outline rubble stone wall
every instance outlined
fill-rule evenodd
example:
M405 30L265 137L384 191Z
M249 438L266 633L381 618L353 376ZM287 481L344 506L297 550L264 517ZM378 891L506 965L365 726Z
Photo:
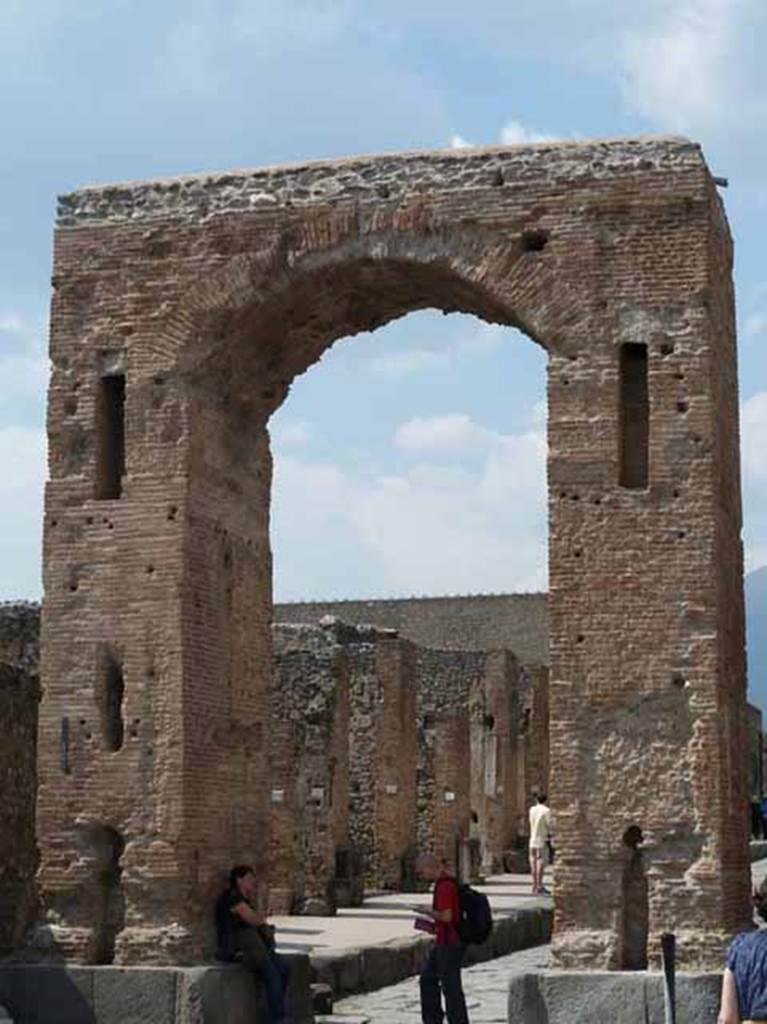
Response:
M403 859L414 846L416 838L416 697L415 647L392 631L384 631L368 627L359 627L346 635L351 677L350 692L349 768L350 786L350 839L363 858L366 885L376 889L397 889L403 881Z
M417 836L419 849L431 851L458 868L457 850L459 841L468 839L471 805L471 735L469 709L472 690L481 683L485 660L483 653L419 649L417 656L417 717L418 721Z
M274 684L271 691L270 742L270 795L272 815L268 874L274 907L296 913L335 914L336 852L348 843L349 797L348 757L349 713L349 660L335 627L274 625L273 629L274 651Z
M504 854L514 847L527 806L524 794L519 794L518 775L525 776L523 727L526 695L522 687L523 671L512 652L498 651L485 655L481 675L470 692L471 764L470 800L472 811L477 814L481 843L481 863L485 872L503 870Z
M39 607L25 604L0 604L0 957L18 948L26 928L33 922L36 906L34 878L37 865L35 832L36 758L39 695Z

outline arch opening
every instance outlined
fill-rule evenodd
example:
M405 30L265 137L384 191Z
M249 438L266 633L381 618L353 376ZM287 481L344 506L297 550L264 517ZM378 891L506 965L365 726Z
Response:
M326 518L312 547L320 560L345 546L345 556L358 570L341 583L313 576L307 560L295 571L304 591L291 593L295 599L395 597L410 593L463 594L524 589L498 554L503 545L507 560L520 508L540 524L546 524L545 437L545 350L515 337L507 315L477 318L475 310L470 316L441 317L429 306L360 338L358 345L335 348L317 369L301 378L285 405L300 417L302 396L308 395L308 409L342 415L347 430L336 429L327 419L314 421L308 437L295 432L291 451L282 444L279 429L283 408L269 421L275 457L275 486L271 531L278 576L288 540L283 531L282 511L287 505L295 510L295 525L302 538L313 530L313 504L323 505ZM534 773L518 766L528 750L516 742L509 716L502 708L502 681L517 670L511 659L496 667L498 684L483 680L477 713L480 729L459 730L463 765L471 764L470 792L449 775L433 749L450 745L451 730L457 731L438 699L435 710L413 711L413 835L402 836L396 851L397 872L407 872L406 851L417 842L443 846L450 835L449 857L460 856L467 877L477 875L485 849L489 865L502 863L501 849L510 848L527 818L528 784ZM430 502L427 514L442 516L451 530L451 499L458 491L495 492L470 508L458 510L467 527L482 531L491 511L495 516L492 556L480 557L450 583L443 572L438 583L413 571L411 584L382 570L365 584L359 571L362 560L348 554L358 550L363 532L350 529L349 506L360 500L372 506L391 484L396 491L400 484L418 501ZM371 851L365 794L378 792L377 805L369 814L393 815L391 808L410 794L402 764L381 770L377 786L361 784L351 771L350 782L361 847ZM469 543L461 552L433 538L440 535L434 520L424 533L424 519L415 513L408 525L405 500L400 523L367 518L366 536L410 531L410 549L442 546L442 563L469 561ZM374 485L361 500L353 465L340 453L352 447L359 456L368 444L375 448L376 473L388 478L377 494ZM350 488L332 509L327 497L316 494L323 486L310 463L316 452L326 471L334 463ZM528 502L509 500L514 483L524 478L532 463L538 475L534 515ZM387 342L401 331L410 339L420 338L414 361L400 358L414 353ZM313 387L322 378L337 380L337 397ZM517 373L522 349L535 354L537 364ZM457 430L458 464L466 457L472 467L454 465L449 434ZM418 818L430 816L432 836L418 835ZM364 870L379 870L384 877L375 852L368 852ZM379 421L387 424L372 442L366 424ZM496 561L492 585L477 565ZM471 858L454 841L459 834L470 839ZM392 416L381 415L377 401L397 406ZM400 840L399 824L388 829L392 844ZM417 392L433 417L420 416ZM350 625L371 620L347 618L342 608L336 613ZM456 674L466 671L476 683L469 657ZM325 437L321 453L311 447L315 436ZM518 375L522 388L512 400L513 382ZM404 737L411 723L400 716L400 730ZM417 403L399 406L405 392ZM397 747L406 766L407 745ZM303 366L314 362L304 347ZM447 430L447 447L439 437L438 430ZM398 465L388 461L392 453L402 459ZM434 394L444 390L445 397L432 401ZM473 824L466 815L476 807ZM337 529L331 517L346 524ZM295 485L303 473L304 485ZM426 436L434 426L438 434Z

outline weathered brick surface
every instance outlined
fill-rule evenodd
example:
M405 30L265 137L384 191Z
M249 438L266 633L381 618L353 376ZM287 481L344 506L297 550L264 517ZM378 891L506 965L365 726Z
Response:
M35 768L38 710L40 696L38 647L39 607L27 604L0 604L0 956L11 952L19 946L26 927L34 921L35 905L34 877L37 865L34 824L36 772Z
M398 155L83 190L61 200L55 251L48 420L50 476L46 494L42 705L38 756L40 879L49 925L64 951L83 960L99 955L99 903L89 903L101 870L86 838L100 828L119 838L124 925L115 939L118 961L182 960L199 954L213 871L235 859L263 857L268 837L265 723L271 667L268 420L294 379L340 337L376 327L416 308L438 307L519 326L548 350L548 436L552 787L559 842L555 949L561 963L596 966L612 963L620 908L619 844L627 823L638 823L646 836L651 946L666 928L677 931L682 964L718 962L726 936L748 919L742 590L735 355L730 243L719 196L697 145L669 138ZM620 487L620 345L646 344L649 370L649 487ZM98 499L95 435L98 379L123 365L126 375L126 474L120 499ZM109 656L123 666L125 742L109 751L96 716ZM68 773L62 771L63 722L69 722Z

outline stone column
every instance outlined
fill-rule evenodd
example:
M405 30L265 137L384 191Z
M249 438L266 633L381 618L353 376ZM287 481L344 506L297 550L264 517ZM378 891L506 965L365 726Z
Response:
M554 952L557 963L570 967L622 967L621 932L626 929L622 873L627 829L638 827L647 886L650 961L657 963L661 932L675 931L682 966L719 965L727 938L749 918L744 731L745 696L736 373L729 239L717 193L707 174L681 184L678 201L631 206L631 228L625 223L627 209L604 210L600 223L604 239L623 237L623 248L609 247L611 260L583 259L584 284L595 298L574 336L590 335L588 360L576 351L551 353L549 375L549 458L552 799L558 843Z

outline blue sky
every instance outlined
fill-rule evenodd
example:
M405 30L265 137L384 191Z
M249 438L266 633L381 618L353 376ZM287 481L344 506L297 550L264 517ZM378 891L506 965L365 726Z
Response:
M474 1L228 0L139 4L113 0L4 0L0 6L0 515L0 598L38 597L41 496L44 467L45 336L55 195L86 183L387 150L677 131L702 142L713 172L731 179L725 198L736 242L744 451L745 540L749 566L767 565L767 275L762 250L767 231L767 4L762 0L487 0ZM272 424L276 461L274 531L276 596L298 598L530 589L545 586L545 354L514 331L489 327L472 318L426 313L412 315L374 334L340 342L300 380Z

